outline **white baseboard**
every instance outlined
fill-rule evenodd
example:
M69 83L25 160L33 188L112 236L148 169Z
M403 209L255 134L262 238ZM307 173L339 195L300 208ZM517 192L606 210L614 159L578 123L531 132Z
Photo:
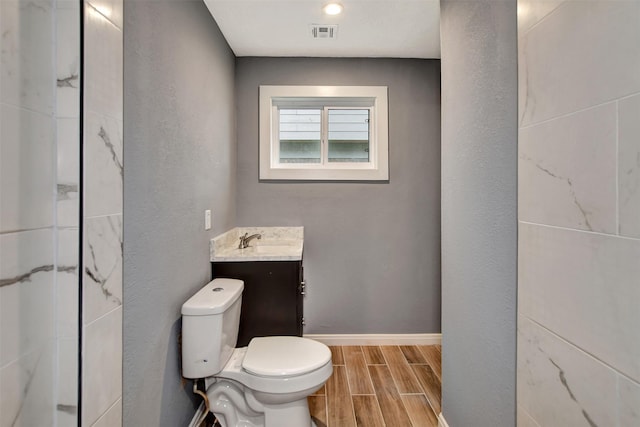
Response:
M442 413L441 411L438 415L438 427L449 427L449 426Z
M316 340L327 345L437 345L441 344L441 333L434 333L432 334L305 334L304 337Z
M204 402L201 402L201 403L196 412L194 416L188 426L189 427L198 427L197 422L201 419L204 414L204 410L205 410L204 406Z

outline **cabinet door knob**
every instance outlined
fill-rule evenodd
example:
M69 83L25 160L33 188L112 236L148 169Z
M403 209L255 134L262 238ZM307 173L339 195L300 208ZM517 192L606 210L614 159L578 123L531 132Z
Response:
M300 291L301 295L306 295L306 283L305 281L301 281L300 284Z

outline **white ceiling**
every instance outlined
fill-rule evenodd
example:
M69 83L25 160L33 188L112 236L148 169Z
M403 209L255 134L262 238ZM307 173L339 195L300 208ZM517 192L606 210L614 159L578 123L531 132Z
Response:
M384 57L407 58L440 58L439 17L439 0L341 0L345 10L338 16L327 16L321 10L328 0L204 0L236 56L313 57ZM338 31L336 40L311 38L309 24L338 24Z

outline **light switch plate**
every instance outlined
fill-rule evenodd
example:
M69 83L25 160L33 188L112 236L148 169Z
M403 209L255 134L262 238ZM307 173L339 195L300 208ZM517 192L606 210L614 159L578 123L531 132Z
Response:
M212 217L211 210L205 210L205 230L210 230L212 227Z

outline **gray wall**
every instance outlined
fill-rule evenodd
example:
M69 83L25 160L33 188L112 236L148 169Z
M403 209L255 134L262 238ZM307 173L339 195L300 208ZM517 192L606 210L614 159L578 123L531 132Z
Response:
M301 225L305 226L305 275L308 285L308 295L305 301L306 333L440 333L440 65L438 60L273 58L238 58L236 64L236 88L238 119L238 163L237 222L242 226ZM283 182L258 182L258 89L261 84L300 85L385 85L389 87L390 183Z
M125 2L125 61L124 136L125 140L124 311L124 426L183 426L193 417L192 391L181 383L177 337L180 330L180 306L210 278L208 242L210 238L234 226L236 166L234 92L234 56L202 1L135 1ZM214 228L210 231L204 231L204 209L213 209Z
M517 99L516 1L474 0L470 1L444 0L441 4L442 74L442 239L443 413L450 426L500 427L515 425L516 279L517 253L516 182L517 176Z

